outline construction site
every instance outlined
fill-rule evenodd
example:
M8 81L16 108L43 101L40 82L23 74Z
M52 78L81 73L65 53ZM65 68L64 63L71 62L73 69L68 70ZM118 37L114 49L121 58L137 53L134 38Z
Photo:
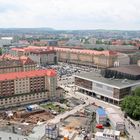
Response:
M1 131L5 131L19 134L28 136L28 134L32 132L33 128L37 125L39 125L55 117L54 116L49 110L47 110L42 108L38 105L31 105L26 108L19 109L16 111L5 111L0 113L0 119L2 120L0 124L0 129Z

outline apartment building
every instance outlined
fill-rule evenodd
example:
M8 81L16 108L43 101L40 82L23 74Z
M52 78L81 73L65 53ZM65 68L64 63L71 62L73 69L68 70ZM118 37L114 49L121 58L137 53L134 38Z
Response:
M31 59L39 65L45 66L49 64L57 64L57 57L56 52L53 48L52 50L52 47L45 47L31 46L27 46L29 47L21 48L13 48L9 51L12 56L17 56L15 57L19 56L17 57L25 56L29 57Z
M47 69L49 70L37 70L21 72L17 72L4 74L0 74L0 108L11 106L15 106L23 104L32 103L39 101L55 98L57 95L56 96L57 80L57 75L55 71L51 69Z
M63 48L55 47L54 49L57 53L58 61L70 63L73 63L83 65L99 67L110 67L114 66L114 63L117 58L117 53L112 51L99 51L91 50L79 49L67 48Z
M98 67L104 67L102 68L110 67L126 65L128 65L130 62L129 56L122 53L118 53L114 51L107 50L103 51L98 51L92 50L71 48L65 47L46 47L29 46L25 48L13 48L10 50L10 54L14 56L24 56L22 55L28 56L34 61L38 63L39 65L56 64L58 60L59 61L62 62L73 63L81 65L93 66Z
M14 57L10 55L4 54L6 55L1 56L0 59L0 74L5 73L17 72L22 71L26 71L35 70L37 65L35 62L28 57L24 56L18 57Z

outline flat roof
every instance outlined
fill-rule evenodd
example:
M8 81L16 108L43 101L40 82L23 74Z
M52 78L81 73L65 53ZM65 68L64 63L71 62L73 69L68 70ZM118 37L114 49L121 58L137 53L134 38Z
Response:
M136 65L131 65L127 66L123 66L119 67L109 68L109 70L117 71L123 73L125 73L133 75L140 75L140 66Z
M118 131L110 129L104 129L103 134L110 135L120 136L120 131Z
M85 72L78 74L73 75L76 77L77 77L90 81L92 81L96 83L102 84L110 87L117 88L119 89L133 86L140 85L140 80L134 80L118 79L109 78L105 78L98 72L92 71L90 72Z
M117 114L117 112L112 108L107 108L104 110L108 113L106 114Z
M124 121L119 114L109 114L108 116L111 122L114 121L112 122L124 124Z

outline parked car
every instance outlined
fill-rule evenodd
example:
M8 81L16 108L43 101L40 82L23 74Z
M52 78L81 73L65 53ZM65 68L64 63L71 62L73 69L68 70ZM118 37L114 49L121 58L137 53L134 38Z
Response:
M102 124L98 124L97 123L96 128L101 129L103 129L104 128Z

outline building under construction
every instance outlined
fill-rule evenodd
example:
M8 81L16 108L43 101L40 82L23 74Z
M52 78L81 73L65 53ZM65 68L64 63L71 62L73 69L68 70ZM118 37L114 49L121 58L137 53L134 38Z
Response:
M58 124L57 124L50 123L46 124L45 130L45 134L47 138L53 139L57 139L59 135L59 128Z

